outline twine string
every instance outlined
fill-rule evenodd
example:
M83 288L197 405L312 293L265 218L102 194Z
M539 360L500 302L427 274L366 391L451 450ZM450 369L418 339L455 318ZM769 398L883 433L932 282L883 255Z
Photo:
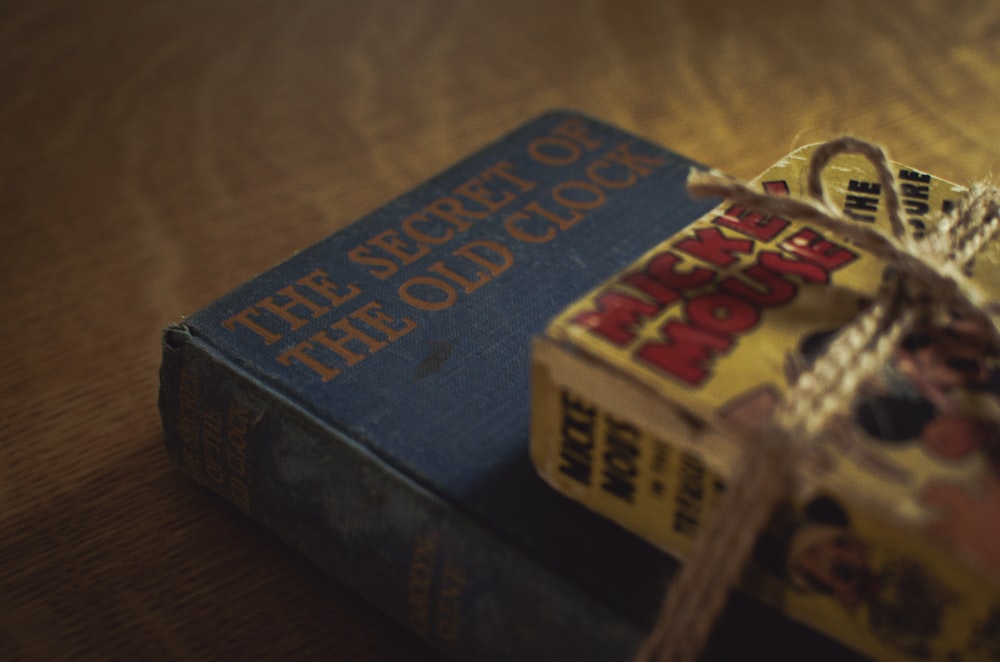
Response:
M833 421L850 413L859 385L883 367L906 332L920 320L949 316L974 317L984 322L996 346L1000 346L1000 306L988 300L967 276L974 258L1000 229L1000 190L976 184L923 240L909 235L901 215L901 190L885 152L880 147L846 136L820 146L810 160L807 189L811 199L796 199L757 191L717 171L691 172L687 187L694 197L718 196L763 213L807 222L863 249L887 262L886 275L874 302L840 331L809 369L800 374L779 405L770 424L759 430L730 430L743 449L742 461L695 543L692 554L669 589L653 629L636 657L636 662L692 662L699 657L732 588L743 573L757 539L778 505L793 498L800 470L812 444ZM828 202L821 175L834 157L846 153L859 154L873 164L882 185L892 234L886 235L848 219Z

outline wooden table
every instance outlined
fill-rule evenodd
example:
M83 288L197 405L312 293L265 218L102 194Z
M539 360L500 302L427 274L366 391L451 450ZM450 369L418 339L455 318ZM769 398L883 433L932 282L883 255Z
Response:
M140 2L5 2L0 9L0 286L3 298L0 394L0 658L433 660L436 655L349 591L308 566L259 528L179 475L162 452L156 397L160 328L404 191L531 116L556 106L581 109L744 178L752 176L797 145L849 132L883 141L899 160L964 184L1000 167L1000 4L984 2L598 1L489 0L479 1L184 0Z

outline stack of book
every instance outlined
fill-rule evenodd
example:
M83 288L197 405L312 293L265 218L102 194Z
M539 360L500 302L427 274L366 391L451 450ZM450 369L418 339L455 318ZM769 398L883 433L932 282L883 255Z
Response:
M742 390L786 383L761 366L742 376L717 378L779 333L784 361L790 338L833 332L867 291L846 278L868 259L787 220L754 218L752 211L711 212L712 203L691 201L683 186L692 161L576 112L555 112L536 119L417 188L234 290L164 332L160 404L169 455L182 469L456 660L628 660L642 643L683 553L731 469L713 413L726 408L728 420L754 419L768 408L767 388L744 400L684 400L678 387L648 386L644 372L613 365L613 351L591 353L587 342L605 342L601 329L627 341L613 348L630 356L641 346L670 366L665 310L681 310L679 338L706 351L683 364L695 390L723 380ZM708 656L730 660L750 649L774 658L845 659L846 649L780 615L780 608L817 625L789 596L790 586L817 581L788 559L830 528L865 535L883 522L832 486L822 499L799 505L760 553L768 562L731 601ZM870 590L951 589L935 572L968 576L934 557L923 585L914 567L938 549L927 545L893 565L893 548L864 555L870 572L859 577L853 614L862 639L833 627L818 626L867 653L918 649L920 642L883 641L868 625L875 611ZM960 592L923 611L980 629L989 609L970 610L970 592ZM802 314L810 319L808 330L767 331L764 325L817 297ZM913 172L913 200L937 206L945 197L938 183ZM728 314L689 287L701 279L728 297ZM820 586L802 599L845 600ZM795 174L766 176L798 191ZM724 273L701 258L739 265ZM878 200L877 192L857 190L858 200ZM742 317L751 309L759 318L751 328ZM808 361L806 345L792 357ZM806 519L818 533L804 537Z

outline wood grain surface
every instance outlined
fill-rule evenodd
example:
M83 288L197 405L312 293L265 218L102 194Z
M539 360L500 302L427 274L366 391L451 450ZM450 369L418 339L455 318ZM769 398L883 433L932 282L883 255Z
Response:
M308 566L253 523L194 486L170 465L162 449L156 399L160 328L390 199L533 115L558 106L583 110L739 176L751 177L795 146L849 132L884 143L896 159L964 184L1000 168L1000 4L980 1L721 1L365 0L217 0L41 2L0 2L0 405L0 659L216 659L437 660L436 655L352 593Z

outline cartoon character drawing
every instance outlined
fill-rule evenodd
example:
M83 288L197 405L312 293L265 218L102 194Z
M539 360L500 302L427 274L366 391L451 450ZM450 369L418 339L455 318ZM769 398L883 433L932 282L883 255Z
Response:
M880 443L895 444L918 441L929 455L945 465L960 462L977 453L989 470L971 484L944 480L932 480L919 495L920 501L931 510L933 516L926 529L927 533L952 544L990 573L1000 579L1000 529L992 525L1000 508L1000 371L997 367L997 350L993 347L984 323L978 320L958 319L943 327L924 327L907 336L892 360L882 372L873 392L871 388L855 410L855 421L869 438Z
M984 324L980 321L959 318L944 326L925 325L906 335L892 358L876 378L863 388L863 396L855 411L855 421L872 440L891 444L919 440L928 452L942 460L959 460L978 450L992 457L1000 443L1000 374L994 364L997 357Z
M916 499L928 508L927 533L950 544L1000 580L1000 527L992 526L1000 507L1000 352L994 345L983 320L957 317L942 325L924 321L907 334L884 367L862 385L850 417L831 423L825 433L824 444L816 446L813 465L820 468L836 466L835 455L847 460L867 473L902 486L921 485ZM731 400L718 412L721 422L737 428L760 429L771 419L782 395L775 386L766 383ZM839 330L833 328L806 336L785 361L785 379L792 385L824 351ZM801 583L817 580L821 565L833 566L833 557L861 557L861 549L842 539L836 544L830 537L827 547L802 556L802 565L812 565L811 575L801 574ZM881 449L921 447L932 465L942 467L941 479L923 477L898 456ZM821 582L847 605L852 603L849 591L826 578ZM956 467L978 467L981 474L967 474L963 482L947 472Z
M754 556L763 568L776 576L784 577L794 590L830 595L850 610L873 597L876 586L869 564L869 547L850 531L848 518L844 509L831 498L823 496L812 499L799 514L786 509L777 516L775 522L759 542Z
M845 509L831 497L822 495L812 499L800 512L788 506L780 510L754 550L754 559L760 569L782 580L789 589L800 594L828 596L844 608L866 620L872 632L888 645L919 658L931 655L931 644L940 634L946 610L955 597L920 564L902 557L890 557L874 568L870 546L854 532Z

